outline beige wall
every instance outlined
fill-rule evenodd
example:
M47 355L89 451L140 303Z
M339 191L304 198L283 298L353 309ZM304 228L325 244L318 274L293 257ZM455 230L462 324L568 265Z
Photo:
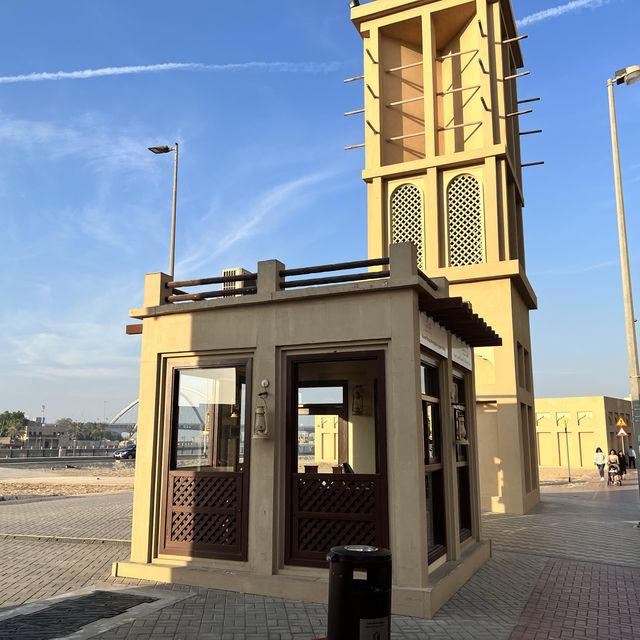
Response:
M629 426L625 429L632 437L623 439L625 453L630 441L636 443L631 417L631 401L603 396L581 397L537 398L535 404L537 445L540 467L565 467L567 463L567 444L569 449L568 459L572 468L592 469L595 449L599 447L605 452L611 448L620 449L622 439L616 435L620 429L615 424L619 417L623 417ZM567 432L565 436L565 419L567 423Z

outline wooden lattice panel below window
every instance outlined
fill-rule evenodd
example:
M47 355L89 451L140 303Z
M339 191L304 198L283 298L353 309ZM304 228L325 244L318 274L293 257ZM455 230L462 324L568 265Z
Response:
M325 566L327 553L331 547L352 544L364 544L383 547L388 545L387 511L381 476L369 475L294 474L292 481L292 521L290 563L299 564Z
M169 553L174 552L206 555L216 557L240 557L244 550L242 511L243 473L214 473L179 471L169 473L169 491L167 509L165 551Z

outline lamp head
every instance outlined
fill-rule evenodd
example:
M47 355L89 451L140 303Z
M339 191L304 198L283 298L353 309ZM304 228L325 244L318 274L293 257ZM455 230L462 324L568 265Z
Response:
M168 153L173 150L168 146L164 145L163 146L159 146L149 147L148 149L155 154L163 154Z
M636 82L640 81L640 65L633 65L620 70L615 72L615 81L618 85L624 83L628 85L633 84Z
M359 0L350 0L349 7L352 9L356 7L360 6L360 4Z

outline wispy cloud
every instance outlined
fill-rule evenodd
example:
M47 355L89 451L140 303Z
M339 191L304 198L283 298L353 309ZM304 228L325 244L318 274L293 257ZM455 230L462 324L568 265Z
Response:
M313 186L326 185L338 172L334 169L316 172L302 176L278 185L255 199L253 203L248 206L244 214L234 217L231 228L221 235L216 242L217 248L211 250L211 246L205 246L198 250L193 252L178 265L180 272L195 271L206 264L228 252L231 248L265 230L265 227L272 227L293 210L300 207L306 202L313 200L317 193Z
M619 264L619 260L609 260L607 261L601 262L589 265L580 266L573 268L555 268L536 272L531 275L535 276L558 275L575 275L587 273L616 266Z
M251 61L253 62L218 64L188 63L177 63L173 62L147 65L108 67L70 71L42 72L36 72L7 76L0 76L0 84L31 82L89 79L103 77L174 71L230 72L255 71L275 73L305 73L310 74L336 71L340 67L340 62L269 62Z
M122 173L130 170L145 171L157 164L146 150L150 140L167 138L166 134L150 131L148 127L120 126L117 129L95 116L88 114L71 124L61 126L52 122L17 118L5 113L0 113L0 143L3 148L15 147L20 150L20 161L26 159L25 151L34 152L36 157L40 159L44 153L53 160L73 156L81 157L99 172L115 170ZM174 134L168 138L174 139Z
M612 0L573 0L564 4L539 11L523 18L517 21L518 27L523 27L556 17L585 8L596 8L607 4Z
M113 379L119 376L131 376L139 362L134 347L127 339L121 325L83 322L51 325L36 333L9 339L10 351L9 355L13 364L13 375L40 378L52 378Z

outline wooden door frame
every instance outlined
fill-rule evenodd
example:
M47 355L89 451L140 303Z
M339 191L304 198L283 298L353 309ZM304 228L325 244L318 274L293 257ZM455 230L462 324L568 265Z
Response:
M225 359L212 356L196 356L184 357L189 363L179 363L180 358L168 358L165 376L166 394L163 421L164 427L162 437L163 447L161 477L160 510L158 545L158 554L183 555L189 557L197 557L227 559L247 561L248 556L249 504L252 414L252 368L253 360L251 356ZM242 494L241 499L242 511L240 533L242 539L239 553L227 553L215 551L197 550L193 552L194 545L184 549L178 549L167 545L171 507L169 503L171 489L169 485L170 471L175 470L177 457L177 444L173 435L173 427L179 415L179 374L183 371L209 369L220 369L232 367L245 367L246 384L245 427L242 479ZM194 478L203 473L193 469ZM211 459L211 445L207 457ZM221 474L226 472L210 472Z
M376 401L374 409L374 424L376 431L376 475L382 484L380 504L375 507L378 514L377 521L382 525L379 534L381 546L389 546L388 477L387 466L386 397L386 351L381 349L362 351L349 351L292 355L286 358L285 410L285 505L284 514L285 520L284 565L317 566L316 564L292 558L292 478L297 469L297 447L292 446L294 433L297 434L297 418L296 367L304 363L345 362L371 360L376 370L374 381L374 394ZM347 384L347 420L348 416L349 390ZM323 381L330 384L338 381Z

